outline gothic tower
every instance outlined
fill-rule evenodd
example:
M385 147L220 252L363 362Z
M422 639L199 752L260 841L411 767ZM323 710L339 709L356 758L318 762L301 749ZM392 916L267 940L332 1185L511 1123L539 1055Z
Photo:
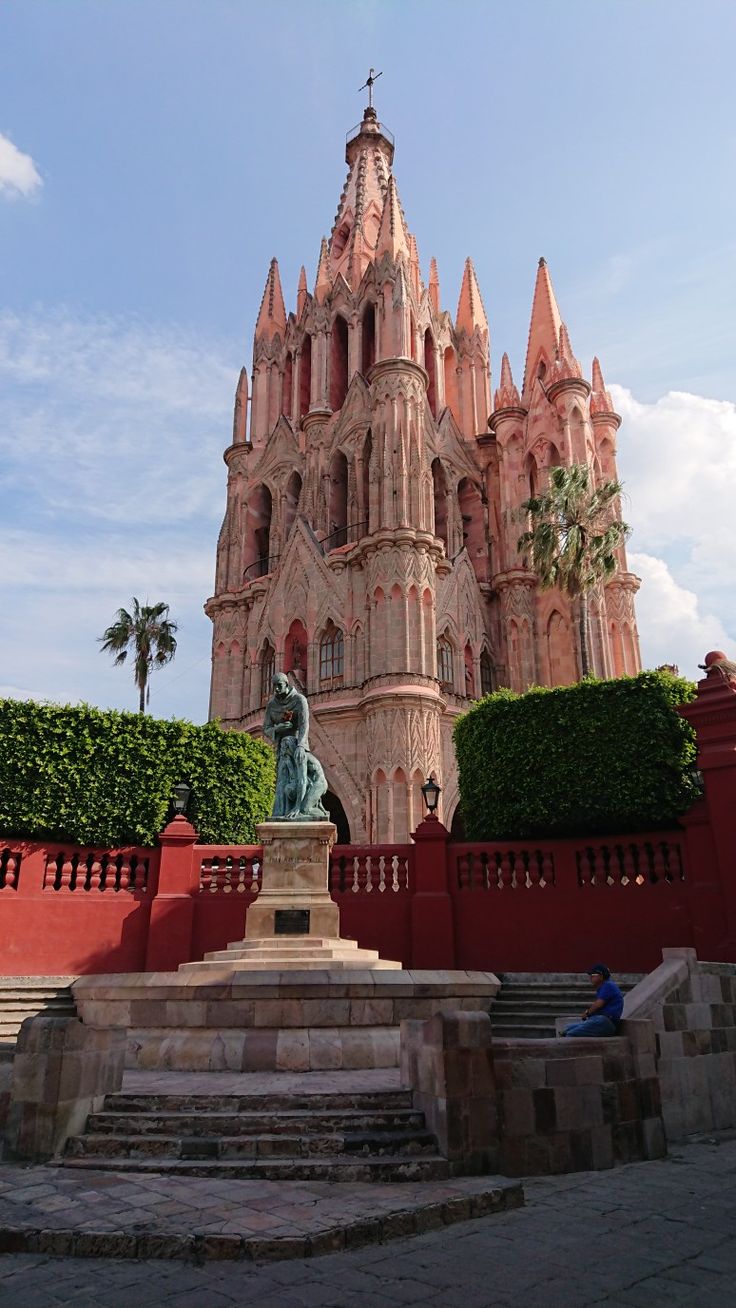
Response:
M242 369L236 392L233 438L224 455L228 470L227 507L218 545L215 594L204 607L214 623L210 713L226 726L258 732L274 670L285 670L310 697L313 747L325 767L340 839L376 842L405 840L421 818L421 783L433 772L443 789L440 817L450 824L459 799L452 741L453 720L475 698L499 685L563 684L580 677L577 623L566 596L540 590L515 548L524 524L518 505L538 488L551 465L586 461L598 480L615 476L615 436L619 424L596 359L590 387L574 357L543 259L538 267L522 393L515 386L506 354L491 413L489 329L473 265L466 260L456 319L442 308L435 260L424 286L415 237L408 230L392 169L394 141L370 106L345 151L349 171L329 240L323 239L312 294L301 269L295 313L286 314L277 261L272 259L255 331L250 422L247 372ZM593 663L600 676L639 670L633 600L638 585L621 552L619 572L591 604Z

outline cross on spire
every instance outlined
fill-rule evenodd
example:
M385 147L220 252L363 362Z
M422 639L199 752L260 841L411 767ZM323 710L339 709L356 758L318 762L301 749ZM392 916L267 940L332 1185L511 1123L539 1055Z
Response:
M382 72L376 73L374 69L371 66L366 82L357 90L361 91L367 88L369 92L369 108L373 108L372 97L372 92L374 83L382 74Z

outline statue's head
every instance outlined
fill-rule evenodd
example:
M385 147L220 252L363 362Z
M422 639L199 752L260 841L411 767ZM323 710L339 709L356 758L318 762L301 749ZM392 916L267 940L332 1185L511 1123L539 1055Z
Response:
M284 673L278 673L273 677L272 685L274 696L279 700L285 699L289 695L291 688L288 678Z

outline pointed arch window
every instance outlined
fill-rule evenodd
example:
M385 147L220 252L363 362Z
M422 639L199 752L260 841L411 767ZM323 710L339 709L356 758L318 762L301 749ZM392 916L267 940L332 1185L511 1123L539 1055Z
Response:
M434 341L431 331L427 328L424 335L423 345L424 355L424 366L428 376L427 398L432 415L437 418L436 369L436 354Z
M492 693L494 688L493 683L493 670L490 657L486 649L481 653L480 665L481 695L484 696Z
M270 643L266 643L261 654L260 667L260 696L262 705L267 703L271 695L273 680L275 672L275 651L273 647Z
M437 655L438 677L443 688L450 689L454 688L454 662L452 645L446 636L441 636L437 643Z
M367 306L362 319L361 368L362 373L365 378L376 360L376 307L372 303Z
M342 684L344 667L344 637L342 631L329 622L320 644L320 683L321 689L328 689L332 686Z
M311 389L312 355L312 346L311 337L307 332L303 340L300 355L299 380L299 418L303 417L310 411Z
M341 408L347 392L348 384L348 352L349 346L348 325L344 318L338 314L333 321L331 337L330 360L330 407L334 412Z

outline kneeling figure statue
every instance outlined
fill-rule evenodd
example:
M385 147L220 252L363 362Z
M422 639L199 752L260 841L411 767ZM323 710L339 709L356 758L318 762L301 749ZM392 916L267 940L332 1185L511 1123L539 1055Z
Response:
M263 725L263 734L276 748L276 791L271 819L286 821L329 821L329 814L321 802L328 786L322 765L309 748L309 711L306 697L290 685L287 674L279 673L274 676L272 685L273 693L267 705Z

